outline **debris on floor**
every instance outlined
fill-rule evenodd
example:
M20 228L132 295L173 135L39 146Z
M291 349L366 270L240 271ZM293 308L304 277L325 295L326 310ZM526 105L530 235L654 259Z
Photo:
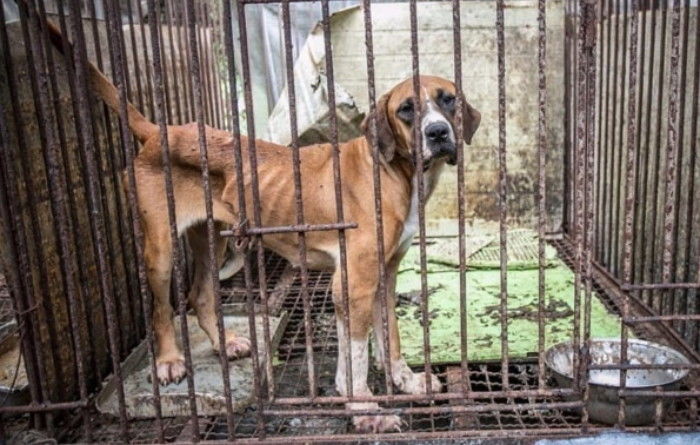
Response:
M226 409L219 356L215 353L205 332L199 326L195 315L187 315L189 338L193 365L197 410L201 416L225 415ZM154 418L155 413L150 361L147 351L147 346L144 342L136 348L125 361L122 366L127 413L130 418ZM230 378L233 408L235 412L240 412L251 404L254 398L254 388L252 358L248 358L229 361ZM180 383L160 387L162 417L188 416L190 412L187 380L183 379ZM249 336L249 318L242 305L226 305L224 309L224 325L243 336ZM103 413L119 415L117 383L111 376L97 399L97 407ZM286 323L286 314L279 317L269 316L272 347L275 351ZM262 364L265 359L263 321L263 315L256 315L256 327L259 349L259 359ZM181 344L179 316L174 321L178 335L178 343Z
M466 286L467 322L467 350L469 361L500 360L501 349L500 264L498 253L500 247L497 235L486 245L474 250L467 260ZM514 229L509 232L508 289L508 354L511 359L522 359L533 356L538 350L538 244L536 235L532 230ZM448 266L443 253L435 249L428 253L428 321L430 328L431 360L433 364L459 363L461 359L460 332L460 273L454 265L458 263L458 258ZM544 303L545 347L571 339L573 332L574 298L574 274L556 255L555 249L548 245L546 253L545 299ZM420 267L415 268L418 246L413 246L402 263L397 279L398 304L396 311L399 322L402 350L409 365L423 365L423 317L420 303L421 287ZM619 337L620 324L619 317L609 312L596 294L592 299L592 337ZM485 238L479 235L476 240L472 240L466 245L479 246ZM457 245L455 238L440 243Z

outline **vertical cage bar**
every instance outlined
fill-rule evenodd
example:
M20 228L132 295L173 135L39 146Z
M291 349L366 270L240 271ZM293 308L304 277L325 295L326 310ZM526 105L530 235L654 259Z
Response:
M370 118L369 126L371 138L370 145L372 149L374 209L375 213L375 224L377 239L377 246L379 281L378 290L375 298L380 298L382 317L382 327L385 351L390 352L385 355L385 370L386 390L388 395L393 394L389 336L388 321L389 317L387 300L388 296L386 285L386 266L384 246L384 228L382 212L381 178L380 171L380 157L378 137L378 127L376 113L376 99L375 76L371 4L371 0L363 0L362 5L364 16L365 46L366 50L369 114Z
M624 216L623 233L623 282L630 285L632 281L632 265L635 217L634 210L636 195L637 169L636 149L637 145L637 103L636 99L637 93L638 22L639 0L632 0L631 7L629 49L628 97L627 142ZM625 365L629 364L628 355L628 334L627 325L621 321L621 335L620 364ZM625 415L626 397L621 395L618 416L618 422L621 427L625 428ZM629 315L629 294L625 293L622 299L622 309L621 320L626 319ZM626 387L627 369L622 368L620 372L620 380L619 385L623 392ZM638 66L643 67L643 63Z
M52 311L48 310L46 304L51 294L48 285L52 280L46 265L50 259L43 248L45 242L52 238L45 239L38 220L40 202L33 193L29 193L31 202L30 210L32 231L35 237L35 248L37 252L38 266L44 282L41 287L42 294L48 297L35 302L35 295L29 295L29 307L36 309L39 322L46 325L49 337L48 342L51 346L51 352L44 354L40 344L44 341L37 324L35 339L39 341L37 345L37 357L39 361L39 371L42 382L49 382L48 372L52 369L57 381L62 381L63 377L56 336L56 327ZM48 153L52 148L47 133L52 128L42 123L49 122L46 107L42 100L47 100L47 75L43 71L41 54L37 54L41 49L39 44L35 42L36 33L29 31L32 25L29 21L27 3L18 4L22 36L25 46L28 72L35 113L44 169L44 178L49 189L51 182ZM26 150L20 150L23 174L26 184L31 184L31 190L36 190L35 186L33 166ZM57 216L56 201L49 194L49 213L53 222ZM41 385L43 401L49 401L52 395L46 385ZM53 234L55 240L60 239L60 229L57 224ZM65 269L61 268L60 273L62 283L66 283ZM53 430L51 415L47 415L48 429ZM18 123L22 123L21 108L17 108ZM9 82L14 83L14 74L8 72ZM11 55L8 42L5 53ZM52 367L47 362L46 358L50 358ZM21 105L17 100L17 106ZM16 93L12 90L11 95Z
M83 284L79 290L76 283L72 283L75 294L67 291L69 316L69 321L72 332L71 338L74 348L76 375L81 400L87 400L88 396L87 381L85 367L85 356L83 350L83 331L80 324L81 315L78 309L84 305L83 299L87 288L86 284L87 280L84 274L84 265L80 255L70 252L70 260L72 265L78 265L77 275ZM55 112L59 141L61 148L61 157L53 160L63 167L65 192L68 203L64 214L67 233L65 241L75 245L77 233L74 225L79 222L75 200L74 193L70 193L71 177L69 170L69 161L67 151L66 135L62 123L59 97L60 92L56 83L56 75L51 75L50 80L51 86L54 92ZM47 36L47 28L46 15L42 0L38 2L38 17L44 43L48 69L49 73L55 73L55 67L51 53L52 48ZM88 410L81 410L86 439L90 440L92 433ZM74 99L76 94L74 81L70 78L71 96ZM73 78L72 65L67 62L69 77ZM63 16L62 2L58 1L58 6L60 16ZM76 134L81 133L81 127L76 119ZM73 99L74 114L77 115L76 103ZM64 43L64 50L66 54L70 54ZM75 271L70 279L75 280ZM85 151L83 146L80 151ZM84 291L82 296L80 290Z
M230 371L228 362L227 349L223 312L219 282L219 263L217 258L216 243L221 241L216 228L216 224L213 217L213 206L207 143L205 129L202 92L202 78L200 70L199 48L196 44L197 19L193 0L188 0L185 6L191 45L193 49L192 54L191 76L194 89L194 103L198 132L198 140L200 152L200 165L205 203L208 250L208 259L211 273L212 289L214 299L219 343L219 356L221 367L228 426L230 430L233 423L233 408L230 381ZM160 67L154 67L154 71L160 71ZM197 419L193 417L192 421L197 423ZM155 37L153 45L157 44Z
M679 130L680 53L680 27L681 23L680 6L680 0L673 0L673 7L671 11L671 24L670 73L668 108L668 122L666 146L666 166L665 189L663 253L662 283L670 283L673 278L672 273L675 252L674 241L676 230L676 203L679 147L682 135ZM671 297L672 291L666 291L663 300L663 307L662 314L673 314L674 304Z
M655 161L649 166L652 168L653 178L649 183L653 196L651 215L652 238L647 243L649 267L645 268L648 272L647 282L656 282L663 278L663 249L665 234L659 233L660 225L664 224L663 217L666 212L659 212L660 202L662 198L659 185L661 181L661 167L663 147L662 140L663 105L664 101L663 86L666 74L666 50L668 6L668 0L660 1L661 7L661 23L659 65L660 72L658 81L661 86L658 90L656 98L656 120L655 141L653 147L655 147ZM651 302L652 307L661 315L667 315L665 311L664 296L665 291L654 290L650 292ZM659 275L657 258L660 254L662 259L662 273Z
M252 93L252 86L248 48L247 26L245 12L245 5L240 2L236 2L239 31L241 62L242 62L243 86L245 107L247 116L254 116L254 107ZM253 118L246 119L247 127L247 145L250 169L253 212L253 217L256 227L261 227L261 215L257 153L255 141L255 130ZM257 259L259 282L259 287L263 301L267 302L267 287L265 269L265 259L262 241L262 235L256 235L255 242L257 249ZM251 330L250 335L251 339L253 365L255 370L259 369L257 357L258 348L255 327L255 320L253 312L253 300L254 296L251 291L247 291L248 297L248 304ZM264 401L259 376L255 371L254 376L254 385L256 389L258 414L257 421L260 439L264 438L266 434L264 417L262 411ZM233 54L230 54L229 59L233 60ZM231 73L229 77L234 77L235 73ZM235 90L235 85L232 85L232 90ZM238 125L237 120L233 124ZM247 220L242 220L243 224Z
M622 66L620 76L619 122L617 140L619 149L615 150L617 154L615 178L614 184L615 188L613 203L615 209L612 213L614 220L614 225L611 231L613 235L613 242L611 248L612 256L609 265L610 269L615 276L619 276L621 269L621 249L620 245L621 239L621 221L625 218L621 213L624 204L623 187L622 180L624 176L622 169L623 164L625 119L625 112L624 105L627 100L635 100L631 97L626 97L625 81L628 69L626 52L627 48L629 12L628 2L624 2L622 6L622 19L623 23L622 38L622 45L620 59Z
M328 96L329 117L331 128L331 135L330 140L332 147L335 200L337 223L345 223L342 194L342 179L340 167L340 157L334 76L333 57L331 41L331 25L329 9L329 0L322 0L321 4L324 39L325 62ZM338 231L340 258L340 275L341 303L344 309L343 320L346 332L350 334L349 302L348 287L346 234L344 229ZM348 335L344 337L347 342L345 349L345 366L347 370L351 369L351 363L350 336ZM352 372L346 372L346 385L349 397L353 397L353 379Z
M136 248L135 252L138 271L139 285L142 302L146 332L146 341L149 357L149 363L151 374L151 385L153 393L153 402L155 414L155 423L158 440L165 441L159 383L156 366L156 354L154 342L153 311L152 297L149 291L147 279L143 245L144 239L139 213L134 164L134 160L136 153L136 145L127 124L128 120L127 111L128 95L126 86L128 75L124 67L126 56L121 47L110 45L114 62L114 82L119 95L119 123L118 130L124 143L126 162L125 174L127 199L129 204L132 228L134 235ZM118 40L124 38L120 28L114 19L110 20L111 13L107 21L108 35L112 36L110 40Z
M161 68L160 82L156 79L155 72L155 67L153 71L154 81L158 84L154 86L154 96L156 93L155 89L161 89L164 95L165 115L166 122L171 123L173 122L172 110L173 106L171 98L171 93L166 51L164 49L162 31L161 10L162 4L159 1L158 8L147 6L149 27L151 32L151 49L153 56L153 60L154 66L157 58ZM157 52L155 46L156 42L159 48ZM152 37L155 32L156 38ZM177 90L177 86L173 89Z
M649 282L648 273L649 268L653 267L653 258L647 254L648 250L650 226L646 209L650 207L649 203L651 194L649 182L653 151L651 137L652 133L651 129L652 121L653 100L654 96L653 89L655 77L654 75L657 41L662 40L657 38L657 19L658 3L654 2L650 6L648 12L651 16L650 21L649 58L647 67L648 79L646 91L645 123L643 132L644 136L643 153L644 161L639 163L642 169L639 173L641 174L640 186L641 190L640 197L640 224L638 230L640 234L640 241L634 250L638 253L638 261L639 265L635 268L638 272L634 280L642 282ZM642 293L645 304L651 307L650 291ZM659 63L660 70L663 63ZM659 79L664 78L661 73Z
M538 101L539 105L538 122L538 187L536 196L538 211L538 387L545 388L545 366L543 361L545 344L545 269L546 265L545 250L545 235L547 222L546 209L546 179L545 172L547 147L546 132L547 83L545 70L546 66L546 45L547 41L546 24L546 7L545 0L538 0Z
M28 255L27 240L21 214L16 207L10 206L8 197L12 196L18 199L20 195L17 189L17 177L12 160L11 146L3 100L0 102L0 162L0 177L3 194L0 198L2 222L3 236L9 246L9 261L12 266L5 269L9 276L14 314L19 331L31 401L36 404L40 403L42 396L40 390L41 381L38 374L38 361L36 357L37 349L33 347L37 342L34 331L35 327L31 314L27 309L29 296L34 292ZM7 50L4 8L0 8L0 39L3 43L2 48L3 59L9 77L12 73L11 56ZM14 105L16 137L19 142L23 136L22 123L17 121L16 109ZM40 427L41 415L37 413L32 415L33 427ZM23 147L23 142L17 145Z
M582 373L585 383L583 397L582 421L584 430L588 429L588 410L585 405L590 397L589 367L590 361L591 316L593 279L592 274L592 255L595 238L594 222L595 218L593 186L595 179L596 148L595 143L595 116L596 106L595 101L596 69L596 31L597 27L596 18L596 0L589 0L585 7L586 45L586 137L586 152L585 191L584 206L586 219L585 224L585 291L584 314L584 331L583 335L585 344L584 351L582 355Z
M576 116L577 120L576 133L576 152L574 169L575 185L575 261L573 338L574 348L573 366L574 374L574 386L576 390L581 391L581 374L580 370L582 361L581 352L581 295L583 268L584 214L584 184L586 136L586 68L585 46L586 38L585 0L578 0L579 7L578 22L577 58L577 87Z
M462 129L464 125L464 114L465 105L462 100L465 95L463 89L462 72L461 23L460 0L452 0L453 28L454 75L456 94L455 127L458 129L455 134L457 154L458 217L459 281L459 292L460 304L459 308L460 326L460 363L462 392L467 393L470 389L468 361L468 347L467 300L466 256L465 211L466 198L465 193L465 162L463 133Z
M141 81L140 68L140 63L137 50L136 33L132 8L132 0L126 0L127 18L129 25L129 29L131 49L131 62L133 65L134 74L136 86L136 102L140 110L146 110L146 107L144 103L144 93ZM92 14L94 26L93 35L97 36L96 21L95 13ZM102 71L101 61L101 57L97 56L98 68ZM88 2L89 7L94 11L94 0ZM95 39L95 43L97 43L97 39ZM96 49L99 45L95 45Z
M117 385L122 438L128 441L129 431L126 411L123 378L121 370L119 345L120 341L120 332L117 325L116 310L116 304L112 287L113 279L111 269L107 263L107 251L104 216L99 208L98 179L100 170L92 153L87 147L96 147L96 140L91 121L90 102L88 94L89 88L88 63L85 39L80 18L81 8L78 0L71 0L69 8L69 21L75 44L74 59L77 89L79 93L78 101L80 105L80 112L79 116L84 133L82 146L86 148L84 155L87 165L87 176L88 202L95 221L98 271L102 292L106 299L105 306L107 321L107 331L111 354L113 371Z
M675 187L677 191L681 191L681 182L684 176L684 171L690 171L688 187L693 181L692 168L686 159L686 151L683 144L684 140L687 102L686 92L688 64L690 25L690 0L684 0L683 5L683 14L681 34L680 77L680 85L681 85L679 102L680 106L678 122L678 132L679 142L677 163L679 172L676 176L676 182ZM687 234L689 237L692 229L692 216L684 220L686 224L682 223L682 212L684 203L688 209L691 199L683 200L682 193L676 193L676 199L677 203L674 216L679 228L675 232L676 237L674 241L678 251L674 257L675 275L678 282L688 282L690 279L688 275L690 256L686 254L686 248L690 243L688 239L682 235ZM671 292L671 303L673 314L683 314L684 308L683 299L687 300L691 290L676 290ZM686 328L693 323L682 320L676 320L673 327L687 339ZM687 196L692 197L692 193Z
M426 386L426 393L430 397L433 391L432 384L431 356L430 347L430 330L428 297L425 219L425 197L424 158L421 127L422 115L419 59L417 13L417 0L409 0L411 40L412 68L413 81L414 109L419 112L414 111L413 128L414 153L417 153L417 163L414 175L418 199L419 252L420 256L421 278L421 310L423 333L424 366ZM425 97L426 103L431 97Z
M294 180L294 190L296 217L296 222L299 226L304 224L304 216L302 194L302 189L297 121L293 53L291 34L290 11L289 0L283 0L282 5L282 13L286 75L289 106L293 176ZM299 264L301 272L301 287L300 292L303 304L307 370L308 374L309 393L312 398L317 396L316 377L314 363L314 354L312 341L313 331L311 315L311 308L308 291L308 271L306 245L306 236L304 232L298 232L298 240Z
M222 16L224 36L225 52L227 59L229 85L231 93L230 99L231 103L231 125L233 136L233 146L232 153L236 174L236 183L239 206L239 216L242 222L247 220L246 195L244 181L242 148L243 138L241 137L239 120L236 73L233 44L234 42L233 33L231 4L230 0L222 0L223 9ZM247 251L244 263L244 276L249 310L252 306L253 296L253 283L251 262ZM270 353L266 353L268 388L272 388L270 395L274 394L273 380ZM258 424L263 424L262 415L262 394L258 393L257 401L258 417ZM234 439L234 422L232 417L228 416L227 421L229 441ZM264 324L266 345L269 345L269 326L266 315ZM268 314L267 301L263 300L265 313ZM254 376L255 387L259 390L260 384L256 382L258 378ZM255 354L256 341L252 341ZM254 328L254 323L250 322L251 328ZM251 340L255 340L256 337L251 336Z
M146 73L146 82L144 87L146 98L145 102L148 106L142 110L144 113L148 113L147 115L150 119L154 119L155 115L154 104L155 104L154 95L154 87L150 63L147 61L151 60L149 53L149 49L147 45L147 41L146 32L144 28L144 17L142 4L141 0L136 0L136 10L138 18L138 23L140 32L144 66ZM138 59L138 55L136 53L134 59ZM131 0L127 0L129 3Z
M643 232L643 228L639 226L643 217L642 208L645 201L644 193L645 191L644 184L645 184L643 159L642 142L643 137L642 133L643 129L642 120L644 113L645 82L644 77L645 72L647 51L647 18L648 8L645 7L647 0L637 0L645 3L640 3L637 14L641 16L641 34L639 46L639 74L638 78L639 90L637 101L637 132L635 135L637 142L636 150L638 154L636 163L637 175L635 187L634 229L634 233L638 233L642 236L638 236L633 240L632 249L632 275L630 279L633 282L640 278L639 273L643 260L639 254L642 249L638 245L640 238L644 236ZM653 73L649 72L650 77Z
M498 154L499 176L498 188L499 204L499 233L500 255L500 293L499 297L500 305L499 310L501 322L501 332L500 336L501 350L501 360L502 384L505 389L509 388L508 366L509 362L508 355L508 279L507 218L508 211L507 192L508 185L507 166L506 118L505 52L504 23L504 14L505 4L504 0L497 0L496 7L497 56L498 62L498 112L499 134Z
M170 58L170 63L173 79L174 102L175 102L177 121L178 124L183 124L185 120L183 106L180 94L180 90L182 85L179 80L178 69L178 64L183 64L182 55L176 48L173 36L173 27L177 25L174 17L173 10L172 0L166 0L164 3L168 26L167 27Z
M689 162L691 166L690 184L688 192L688 196L695 197L697 192L694 178L696 175L698 146L698 128L700 124L699 114L700 108L700 19L696 18L695 29L695 49L694 58L692 99L690 125L691 125L690 140L691 147L690 151L691 157ZM691 314L697 313L698 304L697 303L698 294L696 290L694 294L690 294L687 300L686 313ZM688 336L692 345L697 345L698 328L697 323L688 323ZM687 217L691 220L696 208L695 199L690 198L689 201ZM690 258L692 242L688 238L687 245L687 251L686 258ZM698 268L696 271L696 280L700 283L700 261L698 261ZM697 251L700 252L700 244Z

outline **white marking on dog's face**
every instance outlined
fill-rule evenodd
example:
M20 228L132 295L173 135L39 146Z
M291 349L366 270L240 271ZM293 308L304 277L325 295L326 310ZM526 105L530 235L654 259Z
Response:
M424 161L428 161L440 153L435 153L435 147L432 147L426 131L431 124L444 124L448 130L447 142L448 142L454 145L456 141L454 130L450 122L440 109L440 108L432 99L425 88L422 88L423 94L423 99L426 105L426 109L423 113L421 121L421 132L423 157Z

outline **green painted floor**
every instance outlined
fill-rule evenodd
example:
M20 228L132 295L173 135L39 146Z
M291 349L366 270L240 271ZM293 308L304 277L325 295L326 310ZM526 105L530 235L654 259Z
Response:
M467 352L469 361L487 361L500 360L501 352L500 289L500 274L498 258L498 237L485 241L481 238L469 243L470 269L466 274L467 280L466 304L467 308ZM459 272L454 265L458 263L456 252L457 239L441 239L428 247L428 307L430 332L431 360L433 364L459 363L461 358L460 335ZM508 356L513 359L536 356L538 348L538 292L537 239L533 232L526 230L514 230L508 234L513 243L509 256L507 277L508 283ZM546 347L571 339L574 331L574 274L557 256L551 246L547 251L547 263L545 283L545 320L544 327ZM409 365L423 364L423 331L419 301L421 285L418 246L413 246L402 262L397 282L399 302L397 308L402 350ZM621 334L619 317L609 312L595 294L591 309L591 336L601 338L617 337Z

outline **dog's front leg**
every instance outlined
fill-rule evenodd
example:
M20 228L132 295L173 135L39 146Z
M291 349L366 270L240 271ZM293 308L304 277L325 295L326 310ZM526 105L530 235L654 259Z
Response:
M342 299L339 270L334 274L333 288L338 334L339 352L336 377L336 388L341 395L348 396L347 373L351 375L353 397L364 397L372 395L367 384L369 354L368 349L368 336L372 320L372 307L376 289L376 281L371 278L376 275L376 269L364 267L365 276L353 274L349 266L349 312L350 331L347 330L344 319L345 309ZM360 415L353 417L353 422L356 429L362 432L375 432L396 431L400 430L400 418L395 415ZM379 409L378 403L355 402L346 404L349 409L360 410ZM351 362L347 363L346 358L349 347Z
M400 350L400 340L398 326L395 311L396 302L395 287L400 258L397 256L389 262L387 269L387 290L386 315L388 323L391 375L392 381L399 391L410 394L427 394L427 382L425 372L415 373L409 368ZM385 364L386 345L383 326L384 312L381 301L381 296L375 299L373 310L374 332L377 349L377 356L376 363L381 370ZM442 389L442 385L436 375L431 374L431 390L439 393Z

